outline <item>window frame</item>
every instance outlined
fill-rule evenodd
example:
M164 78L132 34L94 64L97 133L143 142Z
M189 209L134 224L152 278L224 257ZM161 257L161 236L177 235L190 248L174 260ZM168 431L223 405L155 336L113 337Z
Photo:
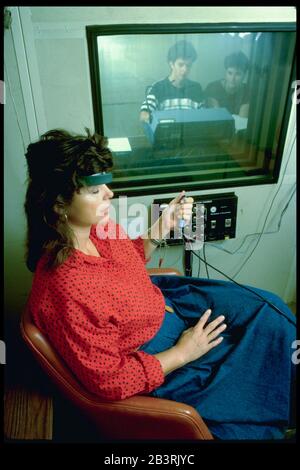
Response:
M94 123L95 131L103 135L103 116L100 77L100 68L98 52L97 37L110 35L167 34L217 33L244 32L296 32L296 23L292 22L286 23L265 23L184 23L178 24L174 23L162 24L126 24L92 25L86 26L86 35L88 52ZM274 167L273 174L262 177L250 177L246 180L225 179L221 181L194 181L186 182L182 176L174 177L172 187L168 183L167 188L161 183L144 186L133 186L130 182L130 176L127 181L117 183L113 181L110 185L116 196L122 195L135 196L176 192L179 185L190 191L203 190L277 183L279 176L291 110L293 89L292 84L296 77L296 43L292 62L288 94L286 98Z

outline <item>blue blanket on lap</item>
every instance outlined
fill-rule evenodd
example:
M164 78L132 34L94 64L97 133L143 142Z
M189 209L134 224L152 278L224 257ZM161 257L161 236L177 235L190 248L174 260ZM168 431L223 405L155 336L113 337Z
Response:
M183 331L196 323L200 317L210 307L212 311L209 322L223 313L228 328L221 334L224 338L223 342L200 358L167 375L163 384L151 393L155 396L171 399L194 406L207 424L212 434L221 439L282 439L284 431L288 426L292 408L291 401L292 384L295 378L295 367L291 360L293 352L292 343L296 338L295 317L284 302L276 295L261 289L251 288L283 310L281 314L254 294L232 283L225 281L173 276L151 276L152 281L163 292L167 304L173 307L175 313L166 312L163 323L159 331L149 342L142 346L141 350L154 354L169 348L175 344Z

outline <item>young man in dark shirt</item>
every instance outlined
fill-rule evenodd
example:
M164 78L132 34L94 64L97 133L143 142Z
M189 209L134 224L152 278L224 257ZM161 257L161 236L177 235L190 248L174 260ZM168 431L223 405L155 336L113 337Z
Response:
M207 87L205 91L205 101L207 107L224 107L232 114L238 115L242 117L248 117L249 103L249 90L247 85L243 82L249 66L249 61L243 52L237 52L226 57L224 62L225 70L225 76L223 79L212 82Z
M165 79L155 82L148 90L146 98L141 107L140 114L140 120L149 122L151 114L155 110L178 109L196 109L202 106L203 100L203 92L200 84L187 78L193 63L197 59L197 54L192 44L184 40L176 43L169 49L167 59L170 66L170 74Z

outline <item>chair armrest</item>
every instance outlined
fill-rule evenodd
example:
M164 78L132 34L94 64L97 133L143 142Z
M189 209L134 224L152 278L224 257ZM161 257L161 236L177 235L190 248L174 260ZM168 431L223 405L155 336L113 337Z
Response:
M96 399L85 408L92 420L107 438L112 437L115 439L150 440L212 440L213 437L206 425L196 410L189 405L183 403L165 399L148 396L137 395L120 401L104 402Z
M149 275L176 275L181 276L183 275L180 271L175 268L147 268L147 271Z

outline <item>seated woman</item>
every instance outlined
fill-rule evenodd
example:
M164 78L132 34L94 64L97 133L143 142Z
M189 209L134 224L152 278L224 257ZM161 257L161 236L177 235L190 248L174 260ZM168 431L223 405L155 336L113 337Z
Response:
M248 87L244 82L245 76L249 67L249 63L248 59L243 52L238 52L227 56L224 61L225 73L225 77L220 80L215 81L207 85L205 92L205 102L207 107L224 107L232 114L238 115L241 117L248 117L249 105L249 91Z
M289 422L291 386L294 372L291 345L295 337L295 318L287 307L276 295L257 289L250 292L224 281L172 276L148 276L145 265L157 244L146 235L131 240L120 225L110 220L109 209L113 194L108 185L111 180L112 156L104 138L98 135L72 135L62 129L46 132L37 142L29 144L26 155L29 177L25 205L28 226L27 265L34 275L29 304L35 323L44 333L77 377L88 390L107 400L118 400L138 394L150 394L188 403L196 408L216 437L222 439L260 439L281 438ZM164 209L161 216L151 229L153 239L164 238L180 219L190 220L192 197L181 203L183 191ZM276 311L268 302L278 305ZM269 300L264 301L257 293Z

